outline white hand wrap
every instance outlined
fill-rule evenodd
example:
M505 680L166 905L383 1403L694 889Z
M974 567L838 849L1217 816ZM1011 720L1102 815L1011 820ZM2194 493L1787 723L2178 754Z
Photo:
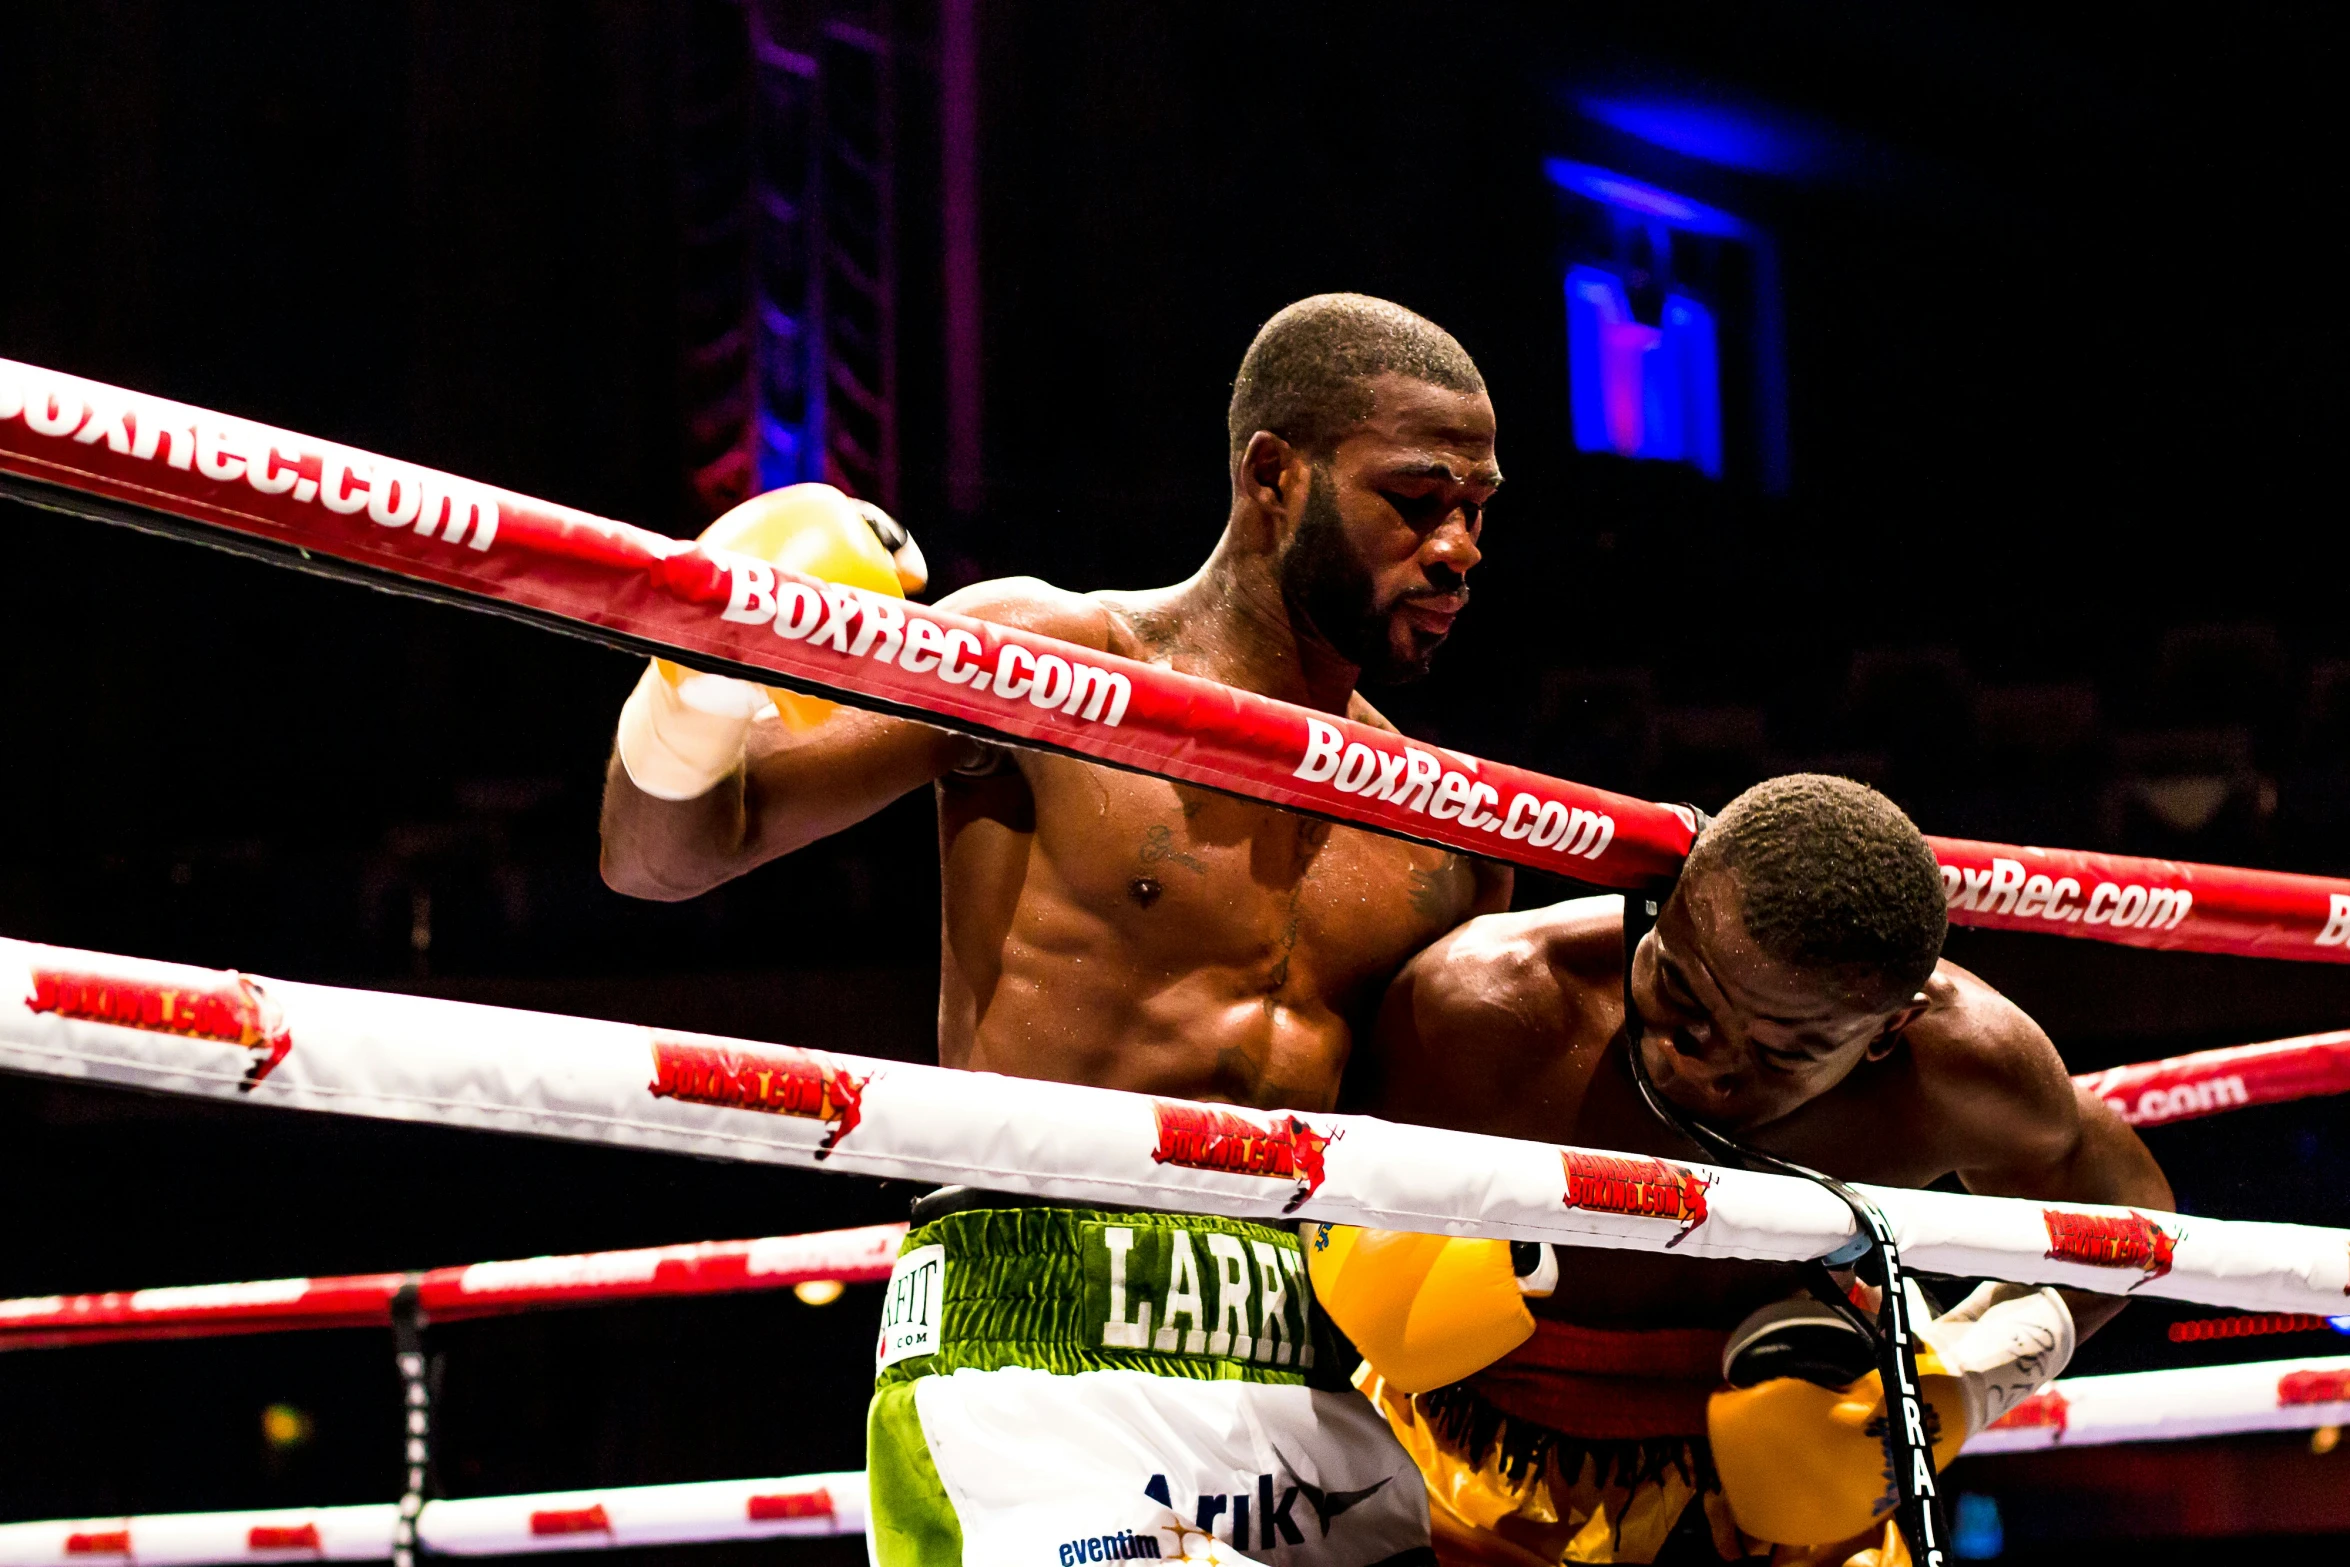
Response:
M1982 1430L2064 1371L2076 1347L2076 1329L2068 1307L2055 1289L1991 1281L1980 1286L1959 1305L1921 1328L1921 1336L1933 1346L1945 1369L1964 1384L1969 1433Z
M741 765L751 723L769 702L762 687L732 678L690 672L674 687L655 666L649 665L622 709L617 732L617 752L630 781L642 792L664 800L681 801L702 796Z

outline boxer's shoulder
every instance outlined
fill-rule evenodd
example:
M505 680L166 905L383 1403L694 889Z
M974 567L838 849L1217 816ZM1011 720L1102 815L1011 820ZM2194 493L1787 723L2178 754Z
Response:
M1592 942L1548 908L1516 914L1485 914L1441 935L1403 967L1379 1009L1374 1051L1383 1068L1379 1114L1411 1122L1531 1138L1572 1122L1591 1054L1615 1025L1605 990L1588 975Z
M2073 1134L2076 1113L2073 1086L2059 1053L2044 1030L2015 1002L1972 973L1945 960L1929 983L1930 1010L1906 1032L1921 1085L1953 1133L1976 1127L2002 1149L2020 1152L2034 1141L2068 1141Z
M1396 982L1395 997L1421 1028L1493 1037L1532 1030L1552 1034L1568 1032L1595 1000L1604 1001L1620 983L1621 944L1620 899L1603 897L1581 899L1540 909L1488 915L1465 921L1416 955Z
M998 625L1042 635L1104 651L1127 652L1117 641L1119 614L1106 597L1067 590L1034 577L1018 576L987 580L959 590L939 602L939 608Z

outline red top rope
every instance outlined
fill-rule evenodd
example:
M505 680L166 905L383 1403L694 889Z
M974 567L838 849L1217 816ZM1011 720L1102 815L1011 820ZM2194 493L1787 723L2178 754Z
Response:
M776 681L858 705L1232 793L1382 832L1615 888L1641 888L1671 876L1691 843L1692 825L1674 809L1496 764L1167 669L835 585L421 467L24 364L0 359L0 473L10 494L53 509L179 534L290 564L501 613L716 672ZM2350 959L2350 881L1936 839L1954 921L2146 946L2329 961Z

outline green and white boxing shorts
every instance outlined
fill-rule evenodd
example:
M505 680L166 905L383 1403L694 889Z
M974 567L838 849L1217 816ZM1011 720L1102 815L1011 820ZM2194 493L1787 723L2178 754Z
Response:
M1034 1206L971 1209L918 1225L906 1238L886 1300L868 1428L869 1553L876 1567L1055 1567L1133 1559L1254 1560L1292 1567L1422 1567L1431 1561L1427 1499L1421 1477L1374 1407L1345 1383L1351 1365L1313 1304L1295 1234L1279 1227L1222 1218Z

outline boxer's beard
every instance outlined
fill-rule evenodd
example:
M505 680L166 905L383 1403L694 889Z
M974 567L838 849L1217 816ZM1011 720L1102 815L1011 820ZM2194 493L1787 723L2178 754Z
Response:
M1303 618L1334 651L1361 670L1365 679L1378 684L1404 684L1426 675L1435 644L1414 655L1398 654L1393 639L1393 616L1398 604L1378 605L1374 577L1348 539L1327 467L1317 463L1312 469L1309 490L1297 526L1279 565L1283 595L1293 615Z

